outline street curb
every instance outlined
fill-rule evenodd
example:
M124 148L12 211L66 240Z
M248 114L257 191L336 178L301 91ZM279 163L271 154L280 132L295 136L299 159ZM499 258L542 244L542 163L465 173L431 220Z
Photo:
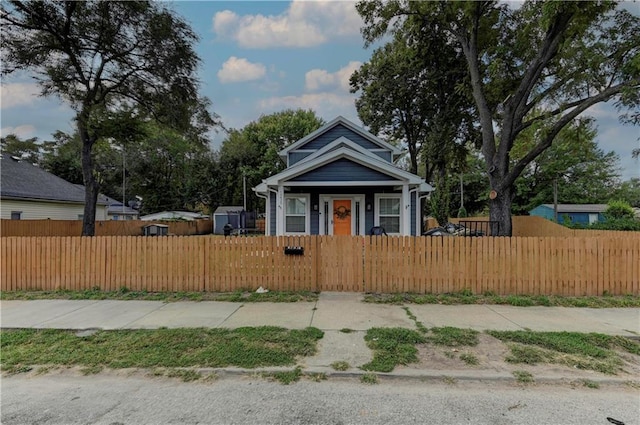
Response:
M491 371L492 375L476 374L451 370L418 370L405 373L392 372L388 373L357 370L347 371L337 371L330 367L313 367L309 368L301 368L301 374L306 377L324 373L327 379L360 379L365 375L375 374L379 379L387 381L427 382L434 383L442 382L455 385L456 382L487 382L516 384L523 386L541 384L584 385L585 382L592 382L599 385L607 385L628 386L632 388L629 384L634 383L640 386L640 382L632 379L603 377L572 377L560 376L556 377L546 376L537 377L533 376L534 382L528 383L521 383L512 375L507 373ZM289 367L276 367L253 369L233 368L195 368L194 370L204 374L215 374L221 377L244 376L252 377L294 370L297 366Z

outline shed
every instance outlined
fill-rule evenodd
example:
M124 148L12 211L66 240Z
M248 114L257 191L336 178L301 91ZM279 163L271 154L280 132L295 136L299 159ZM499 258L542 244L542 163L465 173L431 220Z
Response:
M214 234L223 235L224 233L224 226L227 224L231 224L235 230L241 227L241 214L244 210L242 206L220 206L214 211L213 218L214 222L213 224Z
M167 225L155 224L151 224L143 226L143 235L146 236L167 236L168 234L169 226Z
M566 218L573 224L588 225L605 221L603 213L609 206L605 204L557 204L558 218L558 223L563 224ZM540 216L554 221L554 204L542 204L529 211L529 214L533 216Z

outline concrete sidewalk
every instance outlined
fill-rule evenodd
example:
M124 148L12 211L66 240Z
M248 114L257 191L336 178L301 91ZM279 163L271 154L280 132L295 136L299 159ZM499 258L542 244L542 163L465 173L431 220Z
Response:
M358 331L365 331L373 327L400 327L415 328L415 323L408 316L404 306L364 303L362 293L321 293L317 302L277 303L185 302L94 300L60 300L0 301L0 327L5 328L112 329L141 329L193 327L228 328L268 325L297 329L313 326L325 331L335 331L346 328ZM514 330L595 332L613 335L640 336L640 308L613 308L605 309L550 307L516 307L500 305L423 305L407 304L410 311L427 327L450 326L480 330Z
M365 372L358 368L372 359L372 352L365 344L364 335L371 327L395 327L416 328L416 324L409 316L406 307L427 328L446 326L484 330L514 330L594 332L640 338L640 308L601 309L550 307L516 307L497 305L392 305L364 303L362 293L321 293L317 302L277 303L191 302L89 300L60 300L0 301L0 326L5 329L12 328L67 329L79 330L92 329L142 329L194 327L225 328L269 325L298 330L312 325L324 331L324 336L318 343L317 355L300 359L299 365L308 373L322 372L333 375L359 375ZM403 378L436 379L446 376L462 380L514 380L508 369L497 369L493 367L446 370L427 365L421 369L397 367L393 372L384 375ZM562 381L575 372L562 371L546 376L536 376L536 380ZM346 361L352 367L346 372L336 372L331 366L334 361ZM237 368L227 368L222 372L241 373L248 372ZM621 382L628 378L601 378L599 380L617 380Z

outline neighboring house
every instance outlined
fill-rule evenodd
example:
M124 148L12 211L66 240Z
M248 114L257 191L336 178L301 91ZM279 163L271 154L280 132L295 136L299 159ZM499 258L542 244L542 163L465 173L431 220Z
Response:
M603 213L609 206L605 204L557 204L558 223L562 225L567 217L572 224L577 224L588 225L599 222L605 221ZM529 211L529 214L533 216L540 216L554 221L554 204L543 204Z
M127 206L123 206L123 202L106 196L102 196L108 204L107 213L107 220L139 220L139 211L136 210Z
M68 220L78 220L83 218L84 208L85 191L83 186L73 184L42 169L30 163L2 153L0 163L1 174L0 187L0 218L20 220L37 219ZM107 202L100 196L96 206L96 220L106 220L107 214Z
M163 211L161 212L155 213L143 216L140 217L140 220L147 221L178 220L182 220L191 221L199 219L210 219L210 216L204 214L192 212L182 211Z
M253 190L266 201L266 219L265 234L270 235L368 235L374 226L382 226L389 235L421 235L421 201L434 189L418 176L396 167L393 162L403 154L398 148L384 141L342 117L338 117L326 125L278 152L287 165L285 170L266 179Z

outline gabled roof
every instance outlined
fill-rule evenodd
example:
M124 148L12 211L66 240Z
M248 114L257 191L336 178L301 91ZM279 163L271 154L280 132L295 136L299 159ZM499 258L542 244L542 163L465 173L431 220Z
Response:
M338 116L327 124L285 148L278 153L285 160L290 151L298 149L310 141L340 124L341 124L384 149L391 151L393 156L402 155L402 151L397 147L386 142L341 116Z
M608 206L607 204L557 204L558 212L561 213L601 213L607 210ZM541 205L554 210L554 205L552 204L543 204Z
M71 183L23 160L17 159L6 154L2 154L0 162L1 175L0 186L0 197L7 199L30 200L37 200L76 203L84 204L85 198L84 186ZM99 197L97 205L107 205L106 199Z
M328 150L323 154L319 154L313 158L299 162L279 173L262 181L268 186L274 186L318 168L330 163L344 158L395 178L400 181L405 181L411 184L422 184L425 182L420 177L396 167L373 154L369 153L365 154L359 151L346 146L341 146L331 151L328 146L322 149ZM263 185L258 185L255 190L260 190ZM349 141L345 142L340 142L346 145Z

